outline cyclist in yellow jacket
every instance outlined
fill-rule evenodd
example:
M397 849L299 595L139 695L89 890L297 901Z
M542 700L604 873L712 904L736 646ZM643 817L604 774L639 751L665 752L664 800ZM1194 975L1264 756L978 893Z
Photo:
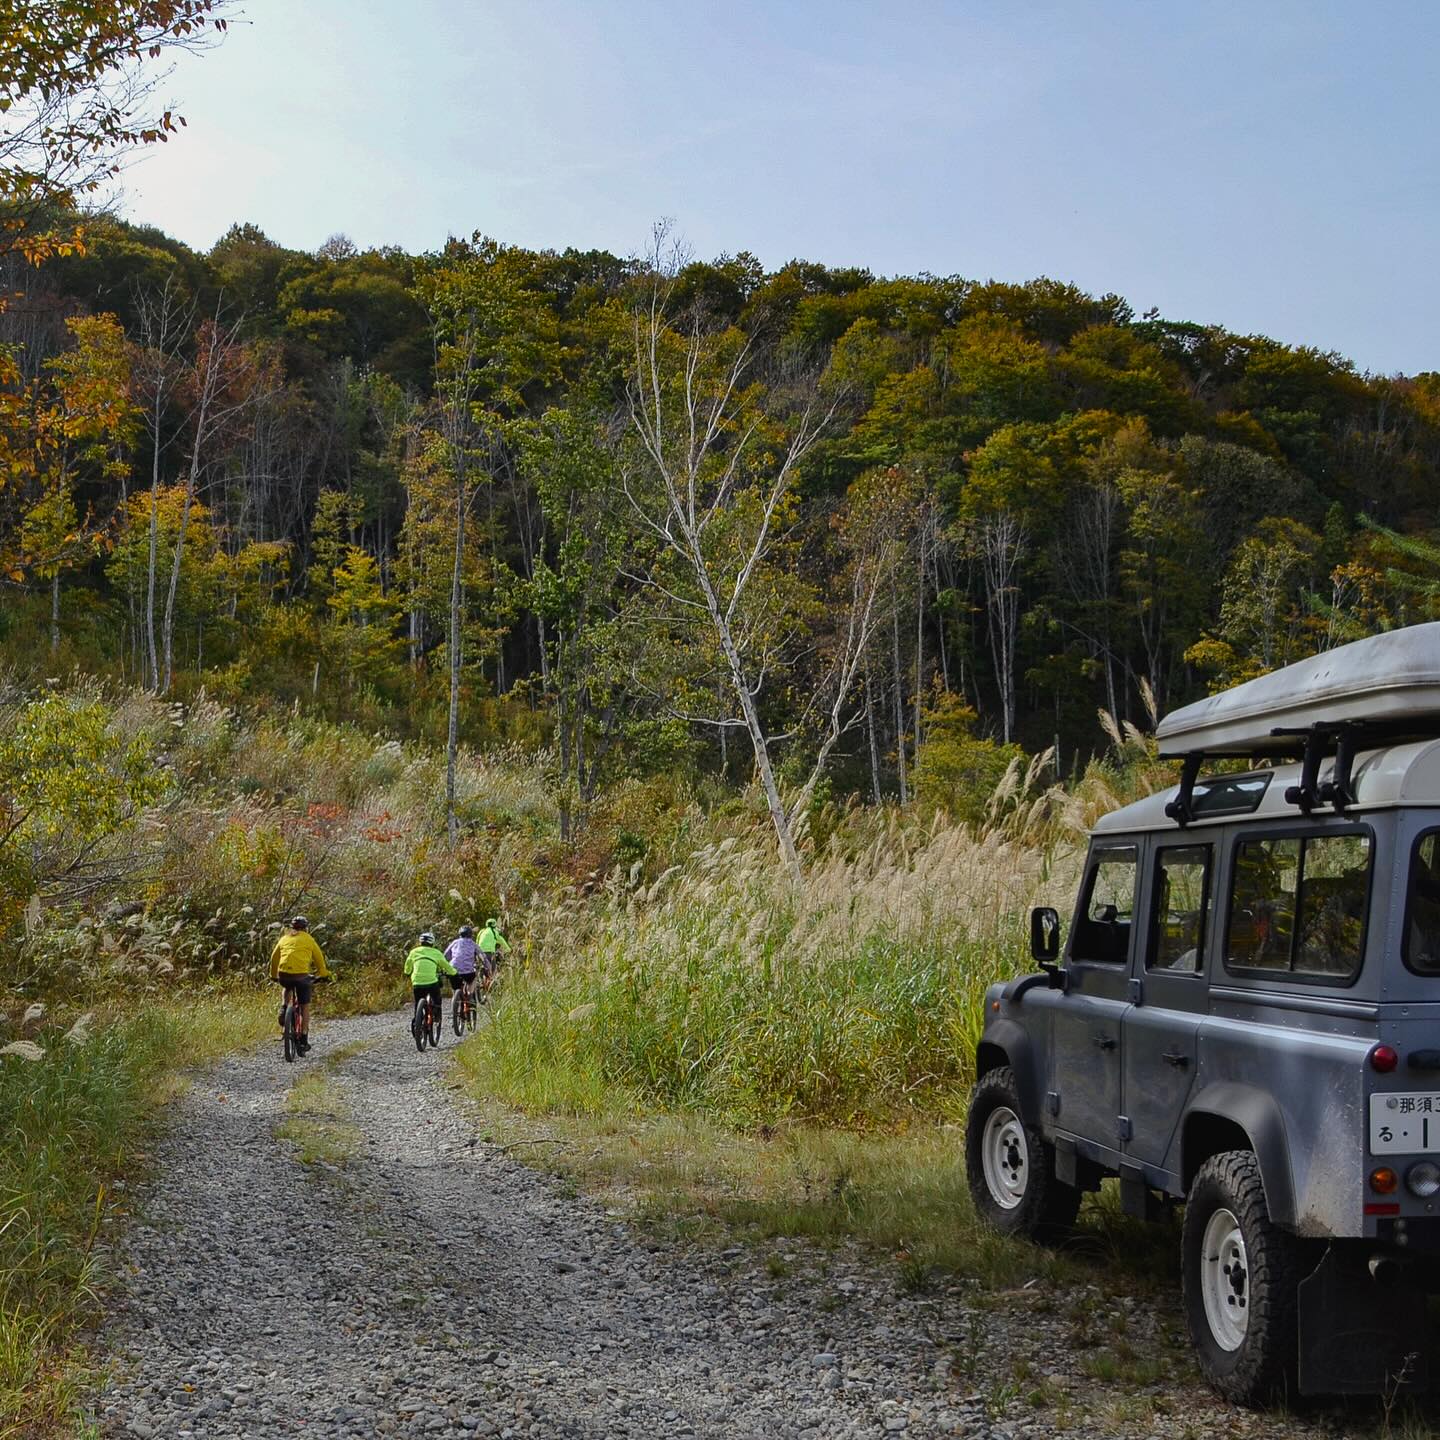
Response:
M270 977L287 991L294 991L298 1012L297 1030L300 1054L306 1054L309 1049L308 1027L314 980L331 978L321 948L310 933L306 917L297 915L291 920L273 948L270 963ZM280 1021L283 1025L283 1008Z

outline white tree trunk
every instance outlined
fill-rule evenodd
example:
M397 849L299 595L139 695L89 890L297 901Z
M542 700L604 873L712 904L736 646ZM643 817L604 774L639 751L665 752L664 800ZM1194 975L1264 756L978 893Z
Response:
M450 603L450 629L449 702L446 769L447 830L450 847L454 850L459 840L459 824L456 803L456 779L461 668L463 589L463 567L466 509L466 484L462 465L457 480L456 532Z

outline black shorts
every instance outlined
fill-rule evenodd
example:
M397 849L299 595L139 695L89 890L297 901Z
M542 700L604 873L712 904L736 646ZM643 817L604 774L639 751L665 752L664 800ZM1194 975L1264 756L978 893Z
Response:
M438 980L430 984L421 986L412 986L413 1002L418 1003L421 998L432 995L438 1000L443 999L442 983Z
M311 975L287 974L282 973L275 979L288 991L294 990L296 1003L302 1006L310 1005L313 995L315 977Z
M479 977L477 972L460 973L450 978L452 995L457 992L465 985L477 981Z

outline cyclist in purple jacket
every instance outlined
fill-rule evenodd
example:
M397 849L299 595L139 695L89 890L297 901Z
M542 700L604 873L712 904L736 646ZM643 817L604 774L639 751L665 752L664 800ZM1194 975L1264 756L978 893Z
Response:
M460 927L457 938L450 943L445 952L446 958L454 968L455 973L451 978L452 994L458 992L463 986L470 998L474 999L479 951L472 926L465 924Z

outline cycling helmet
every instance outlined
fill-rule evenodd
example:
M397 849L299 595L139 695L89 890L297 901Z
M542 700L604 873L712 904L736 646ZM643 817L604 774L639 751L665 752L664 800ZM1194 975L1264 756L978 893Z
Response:
M433 933L428 931L422 933L419 937L419 943L422 945L428 945L433 946L435 943L435 937Z
M302 915L295 915L290 922L291 928L297 931L304 931L308 929L308 921L306 917Z
M459 936L463 938L473 938L474 933L472 925L464 924L459 929Z

